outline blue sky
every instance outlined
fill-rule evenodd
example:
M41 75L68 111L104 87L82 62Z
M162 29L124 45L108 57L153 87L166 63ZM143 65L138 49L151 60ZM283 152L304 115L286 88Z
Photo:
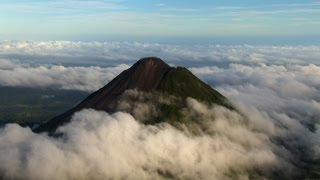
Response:
M179 0L172 0L168 1L160 0L117 0L103 1L95 0L91 1L75 0L53 0L49 1L41 0L0 0L0 40L36 40L57 39L96 40L111 39L115 40L138 39L144 40L153 39L157 40L184 39L190 40L221 39L234 39L240 42L244 39L253 39L258 38L262 41L268 41L277 39L285 41L292 38L313 42L320 36L320 0L280 0L243 0L239 1L231 0Z

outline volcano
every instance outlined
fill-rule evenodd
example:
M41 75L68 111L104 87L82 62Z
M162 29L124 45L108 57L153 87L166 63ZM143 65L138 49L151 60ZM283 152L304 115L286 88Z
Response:
M185 106L187 98L192 98L209 105L214 104L223 106L229 109L234 109L230 102L221 94L199 79L184 67L171 67L162 60L156 57L147 57L139 60L131 67L120 74L105 86L90 95L79 104L62 114L57 116L36 128L34 132L48 132L53 133L60 126L69 122L74 113L83 109L92 109L109 112L123 111L128 112L138 119L142 119L143 123L148 124L167 122L174 125L183 121L179 118L181 115L181 110Z

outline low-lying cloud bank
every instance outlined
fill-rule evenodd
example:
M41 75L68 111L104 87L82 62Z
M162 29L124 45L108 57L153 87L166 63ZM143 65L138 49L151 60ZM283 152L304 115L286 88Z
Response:
M132 63L141 57L150 56L157 56L166 59L171 63L184 64L188 62L205 62L226 63L230 62L237 63L266 63L275 64L292 63L303 64L310 63L319 64L320 50L320 46L262 46L240 45L183 45L165 44L151 43L129 42L84 42L62 41L0 41L0 58L10 59L14 59L30 63L34 62L41 63L69 63L74 64L76 61L78 64L103 65L119 61Z
M281 177L291 177L294 173L295 167L289 162L290 158L284 159L274 149L286 152L275 146L264 132L245 123L243 118L237 113L221 107L208 107L192 99L188 99L188 115L191 117L196 114L197 120L203 122L208 130L202 135L195 136L185 131L178 130L168 124L152 125L147 126L142 124L127 113L121 113L109 114L92 110L83 110L75 114L71 123L61 128L57 131L64 133L64 137L56 139L42 134L34 134L30 129L11 124L0 130L0 158L1 162L0 167L1 175L5 178L45 179L49 177L55 179L160 179L173 177L179 179L224 179L256 177L276 177L278 172L285 170ZM285 155L290 157L290 153Z
M258 87L269 88L274 91L285 96L306 95L306 98L315 98L309 96L320 88L320 66L312 64L304 65L293 64L277 65L269 65L262 63L254 65L246 65L238 63L233 63L224 68L213 66L192 67L188 68L196 75L211 85L218 87L222 86L225 87L238 87L251 84ZM0 86L13 86L36 87L52 87L62 89L78 90L92 92L102 87L124 70L131 66L127 64L121 64L110 67L88 66L90 67L78 66L69 67L61 65L35 65L0 59Z
M46 65L32 66L29 64L24 64L10 61L6 60L0 60L0 86L10 86L14 87L17 86L39 88L54 88L70 90L76 90L92 92L104 86L116 76L124 70L129 68L129 66L125 64L121 64L114 67L110 67L102 68L97 66L83 67L67 67L60 65Z

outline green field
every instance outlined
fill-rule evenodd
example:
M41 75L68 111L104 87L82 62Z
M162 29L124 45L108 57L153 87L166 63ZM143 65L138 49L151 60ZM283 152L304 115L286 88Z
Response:
M7 123L17 123L23 126L33 125L34 124L41 123L67 110L75 105L85 98L89 93L85 92L70 90L46 89L37 88L14 87L0 87L0 127Z

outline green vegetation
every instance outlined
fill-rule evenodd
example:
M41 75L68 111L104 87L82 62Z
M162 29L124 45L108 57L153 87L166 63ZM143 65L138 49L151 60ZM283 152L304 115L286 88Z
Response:
M226 98L217 91L213 89L208 85L204 83L185 68L179 67L168 72L162 80L159 85L157 89L162 92L167 92L174 96L184 98L191 97L200 101L204 102L208 104L216 104L228 107L229 109L233 109L233 108Z
M41 123L67 110L72 107L78 103L88 95L88 93L84 92L69 90L45 89L40 89L20 87L0 87L0 127L6 123L17 123L23 126L32 125L36 123Z
M173 96L175 97L170 104L159 104L158 107L161 113L159 120L160 121L166 120L165 121L173 125L178 125L181 123L188 124L192 124L193 120L184 118L181 112L186 106L186 98L190 97L209 105L215 104L223 106L228 108L234 111L234 109L230 102L222 95L217 91L213 89L208 85L203 82L195 76L189 71L185 68L179 67L178 68L172 69L167 73L156 88L159 92L168 96Z

